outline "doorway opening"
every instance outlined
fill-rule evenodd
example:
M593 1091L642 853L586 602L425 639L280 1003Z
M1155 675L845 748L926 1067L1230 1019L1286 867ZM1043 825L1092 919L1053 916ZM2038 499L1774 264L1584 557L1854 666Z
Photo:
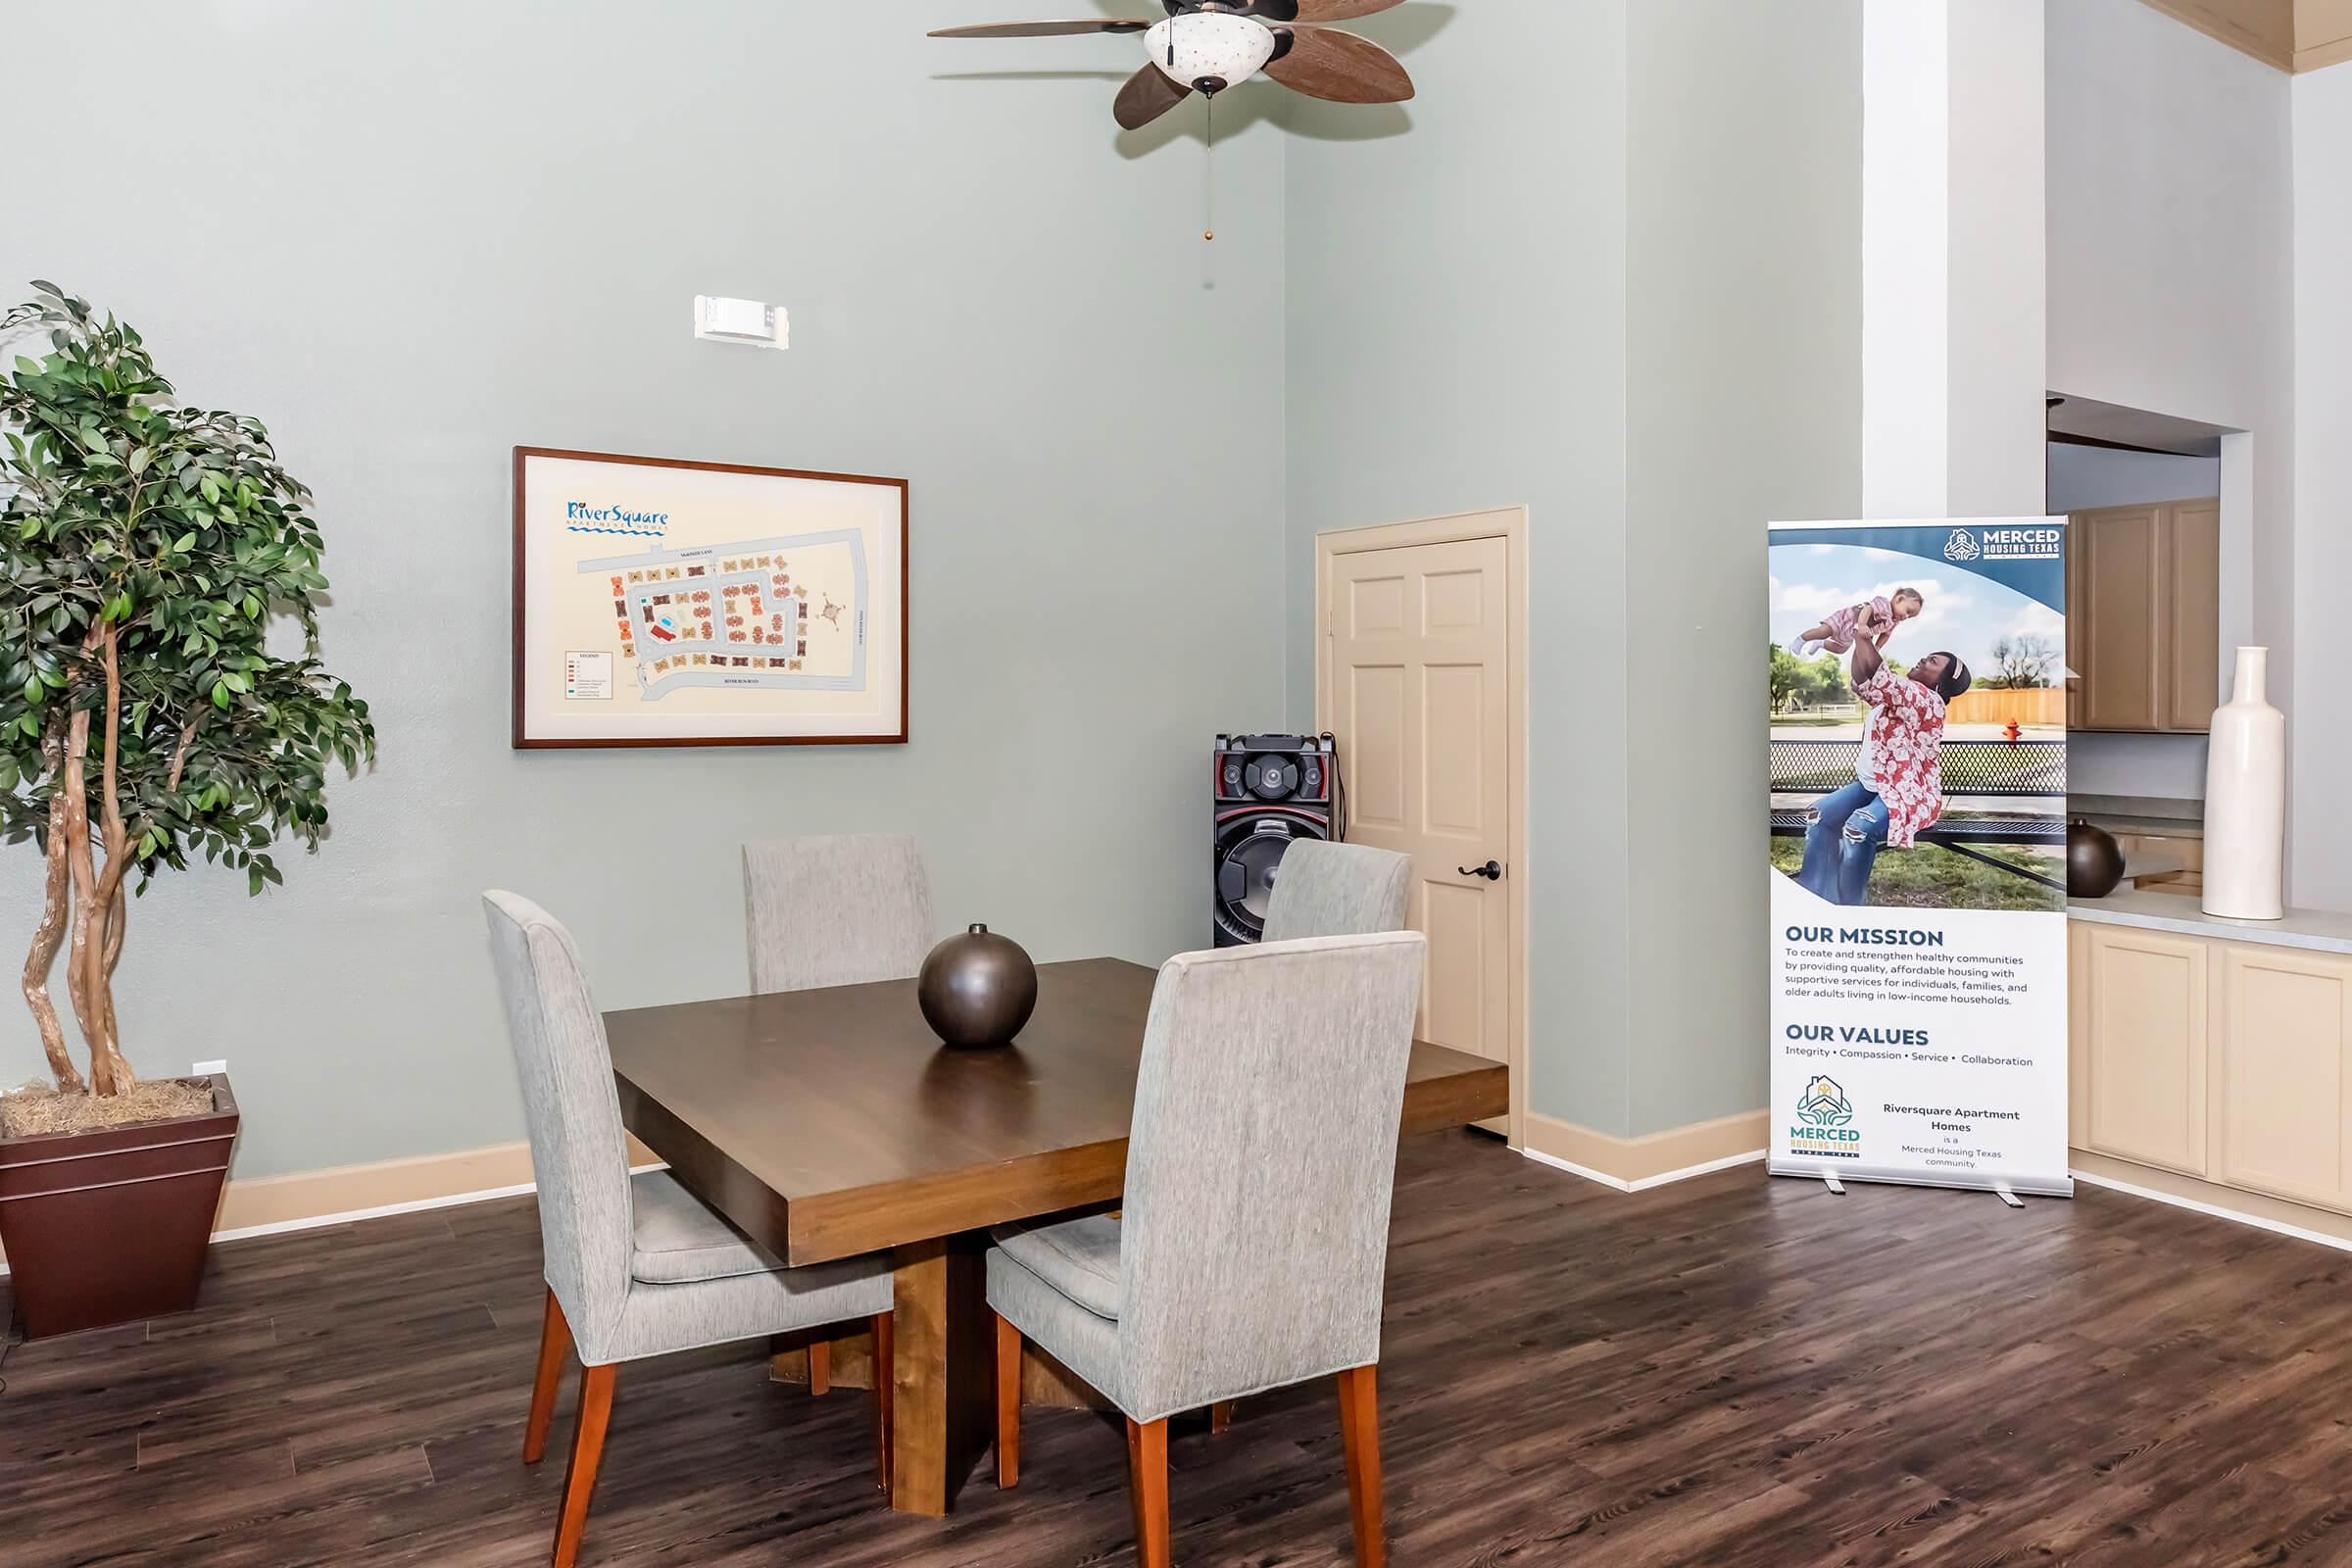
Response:
M2055 392L2049 398L2047 511L2068 516L2066 713L2070 742L2070 810L2112 833L2125 853L2128 883L2141 890L2193 897L2201 893L2203 802L2208 731L2227 672L2226 649L2244 638L2250 593L2249 436L2208 423Z

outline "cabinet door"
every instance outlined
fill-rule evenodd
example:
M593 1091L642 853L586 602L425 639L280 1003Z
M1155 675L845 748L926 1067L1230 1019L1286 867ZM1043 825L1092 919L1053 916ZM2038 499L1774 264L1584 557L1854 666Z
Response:
M2221 947L2223 1054L2220 1177L2225 1182L2327 1207L2352 1210L2352 961L2293 949L2231 944Z
M2158 630L2163 664L2163 725L2171 730L2208 732L2219 696L2219 504L2216 499L2176 502L2165 508L2165 616Z
M2085 728L2150 730L2160 727L2158 630L2162 618L2163 556L2161 537L2162 507L2114 508L2076 514L2070 525L2082 531L2081 561L2085 573L2080 600L2082 625L2075 629L2082 653L2081 721Z
M2084 1147L2102 1152L2201 1177L2206 1169L2207 1002L2209 947L2203 941L2124 927L2093 925L2083 952L2087 983Z

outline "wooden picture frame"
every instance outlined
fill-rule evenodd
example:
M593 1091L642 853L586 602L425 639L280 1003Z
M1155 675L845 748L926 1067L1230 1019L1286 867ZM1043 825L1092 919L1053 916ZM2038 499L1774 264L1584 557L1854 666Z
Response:
M516 749L904 744L907 739L907 480L896 478L536 447L513 448L512 746Z

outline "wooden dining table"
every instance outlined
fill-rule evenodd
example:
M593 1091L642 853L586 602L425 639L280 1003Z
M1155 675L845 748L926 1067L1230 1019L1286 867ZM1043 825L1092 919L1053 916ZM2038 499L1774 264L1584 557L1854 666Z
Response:
M983 1267L988 1226L1114 1205L1121 1196L1133 1100L1154 970L1123 960L1100 958L1040 965L1037 1008L1012 1046L980 1050L945 1049L922 1018L911 979L612 1011L605 1015L624 1123L690 1190L780 1259L797 1266L886 1253L895 1271L892 1507L940 1516L993 1438L993 1353ZM1407 1073L1401 1131L1407 1136L1502 1115L1508 1106L1507 1071L1501 1063L1416 1040Z

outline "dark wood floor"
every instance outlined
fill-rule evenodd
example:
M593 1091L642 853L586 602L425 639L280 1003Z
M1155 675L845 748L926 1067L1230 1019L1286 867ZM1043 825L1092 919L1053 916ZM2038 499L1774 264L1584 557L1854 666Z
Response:
M2013 1213L1988 1197L1857 1185L1843 1198L1746 1168L1624 1198L1462 1133L1408 1144L1399 1174L1382 1392L1395 1561L1402 1568L1480 1564L2352 1564L2352 1256L2096 1190ZM0 1371L0 1564L417 1564L479 1568L543 1561L562 1479L560 1451L534 1471L516 1460L540 1307L534 1213L524 1199L222 1247L197 1315L17 1348ZM1000 1495L982 1471L945 1523L884 1512L872 1488L864 1394L815 1398L766 1381L760 1355L746 1348L626 1368L583 1564L943 1568L1132 1561L1120 1437L1087 1413L1032 1411L1020 1490ZM1246 1402L1230 1434L1180 1433L1171 1454L1180 1563L1346 1563L1348 1523L1333 1396L1320 1387Z

